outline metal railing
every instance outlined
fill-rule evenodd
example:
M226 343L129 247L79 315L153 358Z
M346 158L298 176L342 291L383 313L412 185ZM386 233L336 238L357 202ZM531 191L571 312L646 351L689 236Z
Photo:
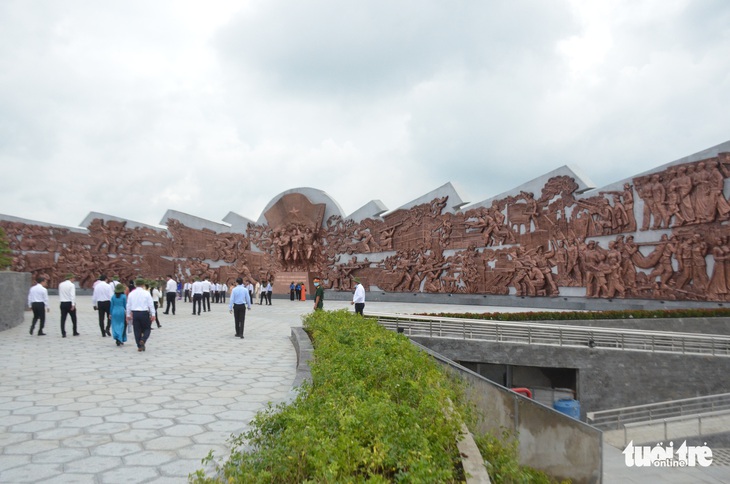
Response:
M722 410L695 414L664 418L656 420L623 424L623 445L627 445L630 440L653 442L660 440L666 441L676 438L700 437L713 434L722 433L730 431L730 410Z
M699 415L713 412L730 411L730 393L719 394L646 404L587 413L587 422L596 427L605 430L620 429L637 424L644 424L648 422L687 417L695 418Z
M586 347L607 350L632 351L725 357L730 357L730 336L687 333L589 327L522 322L507 322L399 314L369 313L368 316L376 318L380 324L389 329L413 336L487 341L499 343L508 343L570 347Z

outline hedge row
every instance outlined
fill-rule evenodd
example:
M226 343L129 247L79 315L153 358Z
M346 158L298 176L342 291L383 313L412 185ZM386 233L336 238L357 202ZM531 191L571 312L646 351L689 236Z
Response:
M715 309L685 309L663 310L632 310L610 311L573 311L569 312L553 311L520 312L508 313L493 312L489 313L425 313L420 315L430 316L507 321L548 321L571 320L591 320L624 319L671 318L697 318L730 317L730 308L719 308Z
M458 406L462 400L459 390L430 357L413 346L406 337L385 330L376 323L343 310L334 312L317 311L305 319L305 327L312 337L315 347L311 384L304 384L293 403L269 408L255 416L249 432L233 440L234 449L226 462L217 466L215 477L205 477L202 470L190 478L196 482L269 482L284 483L317 482L462 482L464 477L456 444L462 420L459 412L448 412L449 401Z

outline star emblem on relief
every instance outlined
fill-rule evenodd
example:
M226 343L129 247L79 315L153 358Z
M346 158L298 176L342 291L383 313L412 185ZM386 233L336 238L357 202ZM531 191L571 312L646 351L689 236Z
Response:
M294 217L298 216L299 212L299 210L295 207L294 207L288 212Z

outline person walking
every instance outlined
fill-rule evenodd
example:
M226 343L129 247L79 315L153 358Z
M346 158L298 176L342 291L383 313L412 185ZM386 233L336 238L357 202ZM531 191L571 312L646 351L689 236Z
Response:
M117 346L121 346L127 341L126 320L126 311L127 297L125 294L125 286L122 284L118 284L114 290L114 294L110 302L111 322L112 336L115 340Z
M322 310L323 308L324 293L324 289L319 278L315 278L313 283L315 287L314 306L314 310Z
M93 286L92 302L95 310L98 310L99 325L102 337L111 336L110 326L111 326L110 302L113 291L107 280L107 276L102 274ZM107 320L106 327L104 323L105 315Z
M145 280L140 278L135 281L135 289L129 293L127 300L126 313L127 324L132 323L138 351L146 351L146 345L149 339L151 332L151 324L155 319L155 310L151 294L144 288Z
M267 283L266 288L266 295L267 305L272 305L272 297L273 289L270 279Z
M36 284L30 288L28 299L28 307L32 309L33 313L33 317L30 331L32 336L37 321L39 324L38 336L46 335L43 331L45 321L45 314L51 311L50 310L47 287L47 280L43 277L40 276L36 278Z
M168 315L172 307L172 314L175 315L177 294L177 282L173 279L172 275L167 275L167 280L165 289L166 293L166 310L162 313Z
M192 283L187 281L184 285L184 302L187 302L192 301L191 295Z
M353 297L351 304L354 305L356 314L365 315L363 314L365 303L365 290L359 278L354 278L355 285L356 284Z
M267 300L266 293L266 286L263 284L261 284L259 290L260 295L259 299L260 299L259 305L262 305L263 302ZM258 282L257 285L258 287Z
M301 290L302 284L300 283L296 283L295 288L295 298L297 301L301 300Z
M249 292L247 288L243 283L242 277L236 278L236 285L232 291L229 301L229 312L234 315L235 333L236 337L244 338L244 326L247 307L251 311L251 301Z
M158 328L162 328L160 322L158 315L158 310L161 306L161 294L157 286L157 282L152 282L151 286L145 285L148 289L153 299L153 303L155 308L155 321ZM174 305L174 298L173 303ZM174 309L173 312L174 315Z
M193 315L196 315L196 307L197 305L197 315L200 315L201 311L201 307L203 298L203 286L201 281L197 277L192 285L193 303Z
M211 304L211 293L210 295L211 287L211 283L207 275L202 282L202 289L203 293L202 302L203 312L211 311L210 302Z
M290 285L290 300L293 301L295 300L296 292L296 286L294 282L292 281Z
M63 338L67 337L65 328L65 324L67 316L70 316L73 327L73 336L79 336L78 332L76 306L76 296L75 275L69 273L64 281L59 285L58 292L59 296L61 317L60 322L61 333Z
M306 301L306 287L304 283L301 283L301 301Z

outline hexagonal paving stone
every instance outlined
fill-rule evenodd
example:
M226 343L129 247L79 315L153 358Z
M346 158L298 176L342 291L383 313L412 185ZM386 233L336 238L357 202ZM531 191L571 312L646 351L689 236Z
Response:
M198 444L186 447L177 451L178 455L183 458L199 459L199 460L208 455L208 453L212 451L214 456L217 458L227 457L230 453L229 449L224 445Z
M156 450L155 451L149 450L144 451L128 455L123 457L124 465L135 466L151 466L156 467L160 465L176 459L177 455L176 451Z
M62 472L59 465L39 464L27 464L27 465L16 467L0 472L0 482L15 483L35 483L51 477L60 475Z
M87 427L104 423L103 419L100 417L77 417L62 421L59 425L62 427Z
M126 432L121 432L113 435L113 440L123 442L144 442L158 437L161 435L156 431L152 430L138 429L133 429Z
M57 440L39 440L28 440L16 443L11 446L6 446L3 452L8 455L17 454L35 454L57 448L59 445Z
M89 473L93 474L102 472L104 471L121 465L122 463L121 459L117 457L99 456L93 456L68 463L65 466L65 470L78 473Z
M145 449L154 450L177 450L183 448L192 444L192 440L187 437L174 437L168 436L166 437L160 437L146 442Z
M131 423L146 419L147 415L143 413L125 412L107 416L103 419L108 422Z
M102 424L96 425L91 426L86 428L86 431L91 434L108 434L112 435L117 433L126 431L130 429L130 425L126 423L107 422Z
M206 430L202 426L189 424L187 425L177 425L163 429L162 430L163 434L171 436L188 437L205 432Z
M16 467L22 466L30 463L31 459L31 455L0 455L0 472L9 469Z
M109 407L105 404L101 404L104 406L90 409L79 411L80 416L101 417L106 417L112 415L119 414L122 410L118 408L114 407Z
M12 432L37 432L50 429L56 427L56 422L50 421L32 421L26 423L14 425L8 429Z
M158 418L146 418L146 419L135 422L131 424L131 427L135 429L160 429L174 425L174 421L172 419Z
M223 420L230 420L242 422L247 422L251 420L254 416L255 412L251 411L235 410L228 410L230 411L222 412L216 414L217 418Z
M176 421L181 424L196 424L201 425L209 423L216 420L216 418L214 415L202 414L191 414L183 416L177 418Z
M80 448L58 448L39 453L32 456L32 462L38 464L47 464L51 463L56 464L62 464L74 460L78 460L89 456L89 452L88 449Z
M55 428L35 433L35 438L45 440L63 440L78 436L83 433L83 429L76 427L68 427L64 428Z
M93 447L111 441L112 437L108 435L102 434L82 434L65 440L64 441L64 445L70 447Z
M191 473L202 467L200 459L179 459L170 463L160 466L159 469L162 475L186 478Z
M94 484L97 482L93 474L77 474L64 472L64 473L59 475L53 476L46 480L39 481L39 484Z
M222 406L199 405L194 407L189 408L188 411L191 414L198 414L213 415L219 412L228 410L226 406Z
M117 484L131 484L147 482L159 475L157 469L153 467L145 467L125 466L121 468L108 471L103 474L101 481L102 483Z
M162 409L153 411L148 413L150 417L159 418L174 418L189 414L187 409L176 409L164 408Z
M142 445L134 442L111 442L96 447L92 451L93 455L122 457L131 454L142 451Z

